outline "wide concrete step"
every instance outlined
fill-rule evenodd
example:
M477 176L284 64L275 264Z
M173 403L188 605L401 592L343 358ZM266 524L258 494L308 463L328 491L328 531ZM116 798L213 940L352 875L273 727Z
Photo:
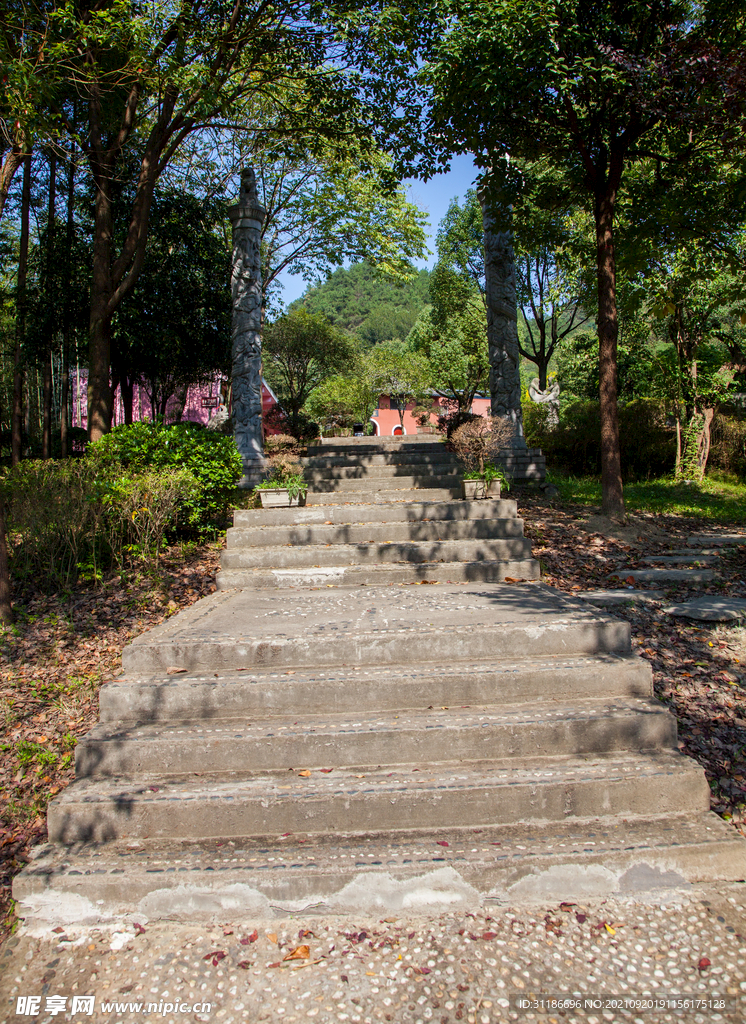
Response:
M576 900L616 895L641 898L649 891L746 876L746 845L732 827L710 812L691 816L668 813L659 817L607 818L477 828L451 828L439 823L426 830L379 834L292 835L275 842L249 838L233 841L141 840L138 846L126 841L72 848L46 844L13 883L17 914L29 924L55 926L79 923L87 906L93 920L119 923L123 915L135 912L151 920L224 920L227 913L266 919L291 914L371 914L422 906L451 912L519 901Z
M545 703L508 707L435 708L408 712L298 715L282 719L221 719L204 722L198 720L153 725L99 724L80 740L76 749L76 777L192 775L197 765L201 775L212 773L279 771L290 768L315 770L409 764L429 767L443 761L524 758L553 755L592 754L676 747L676 720L664 706L654 701L628 700L611 702Z
M341 525L367 523L409 523L418 527L424 521L459 521L475 519L509 519L517 517L517 505L515 499L447 500L423 500L419 494L415 500L388 503L380 502L354 507L338 502L331 502L325 508L298 507L252 510L234 510L234 528L288 525Z
M322 670L253 670L248 672L196 675L162 675L138 678L121 677L103 684L99 697L101 722L165 722L195 718L207 722L217 719L314 714L320 707L331 713L397 712L416 709L489 705L502 707L527 702L624 699L630 697L648 698L652 696L652 673L649 661L635 656L598 655L573 657L529 657L512 660L447 663L443 665L367 666Z
M399 541L372 543L315 544L232 548L222 552L221 565L223 569L321 567L360 564L374 564L407 562L417 564L435 562L522 561L531 559L531 543L527 538L517 537L506 539Z
M461 584L478 582L492 584L518 580L523 582L540 579L540 563L533 559L517 560L462 562L431 562L419 563L401 562L285 568L223 569L217 574L216 586L219 591L242 589L269 589L371 586L405 586L421 584Z
M460 475L455 471L440 475L418 474L398 474L388 470L375 475L354 476L343 478L333 478L325 473L304 473L305 478L309 485L309 492L314 494L335 491L341 491L353 493L362 492L374 494L379 491L412 489L423 490L455 490L458 485L460 489Z
M247 777L159 778L157 782L117 779L79 780L48 805L48 832L51 842L69 843L144 838L183 839L281 835L285 833L422 829L437 821L442 828L590 818L605 815L651 815L667 807L695 815L709 809L710 790L701 767L678 753L658 752L641 757L638 753L605 756L537 758L523 761L446 763L415 768L335 769L330 773L312 772L307 778L292 770L262 773Z
M303 474L306 481L313 487L336 481L349 482L355 480L375 481L379 484L383 481L419 481L423 479L437 482L442 479L450 486L454 480L459 480L464 471L456 464L428 464L423 466L403 465L375 465L371 466L351 465L324 468L306 467Z
M518 538L523 537L523 520L516 518L499 519L449 520L436 521L373 523L328 525L234 527L227 530L226 541L228 550L251 547L285 545L310 545L375 543Z
M441 502L457 499L460 494L460 487L423 486L403 483L400 487L394 488L388 485L379 489L369 487L357 489L352 489L346 485L338 490L331 489L326 491L318 489L309 489L306 500L307 505L316 506L343 504L370 504L400 502L404 503Z
M405 466L416 467L429 466L439 468L443 466L459 466L459 461L453 452L444 449L435 451L389 452L379 452L362 455L353 454L319 455L298 459L303 466L314 469L323 469L339 467L378 467L383 466L400 467Z
M538 657L630 652L630 623L606 616L540 583L518 585L482 584L359 588L343 586L289 590L280 603L271 591L255 590L218 591L137 638L123 650L122 662L125 672L155 674L171 667L193 672L278 667L297 668L351 665L397 665L523 657L530 653Z
M324 439L321 443L307 446L306 451L307 456L329 454L352 454L356 455L380 452L398 452L431 451L444 448L444 437L439 434L424 434L420 435L386 436L357 438L353 437L343 437Z

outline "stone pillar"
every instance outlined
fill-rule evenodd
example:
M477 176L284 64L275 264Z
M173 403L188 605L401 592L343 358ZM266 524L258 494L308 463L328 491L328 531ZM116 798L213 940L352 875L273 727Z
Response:
M506 199L492 179L488 187L483 185L478 190L483 219L485 258L485 280L490 373L491 415L510 419L515 427L513 449L526 449L526 443L523 434L520 373L520 354L518 345L516 289L510 206Z
M259 204L253 168L245 168L241 174L241 186L238 203L228 209L232 225L232 323L231 332L232 354L232 408L235 440L243 461L243 474L238 487L252 488L266 476L267 463L264 457L262 423L261 365L262 290L260 246L262 225L267 211Z

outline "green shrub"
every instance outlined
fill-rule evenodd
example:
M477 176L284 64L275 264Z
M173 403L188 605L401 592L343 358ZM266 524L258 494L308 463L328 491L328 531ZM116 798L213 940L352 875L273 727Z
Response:
M708 464L708 468L719 470L724 473L732 474L742 479L746 478L746 421L738 418L717 414L714 418L711 429L711 446Z
M150 468L171 467L189 471L197 481L200 489L184 498L179 520L199 533L223 526L234 489L242 471L241 458L233 438L189 423L168 426L145 421L114 428L111 432L89 446L86 460L103 470L115 463L134 471Z
M2 481L11 571L16 580L32 582L43 590L67 589L80 577L97 580L105 570L122 563L127 554L157 557L167 532L178 525L180 509L188 506L200 492L199 484L189 471L167 467L132 474L113 464L104 472L85 459L59 462L28 460L9 471Z
M576 401L561 407L559 425L550 429L545 415L524 409L524 430L530 446L541 447L546 457L548 467L575 476L597 475L601 470L600 415L598 401ZM664 404L650 400L638 399L628 403L619 403L619 418L622 474L625 481L657 478L673 471L675 458L675 431L668 423Z

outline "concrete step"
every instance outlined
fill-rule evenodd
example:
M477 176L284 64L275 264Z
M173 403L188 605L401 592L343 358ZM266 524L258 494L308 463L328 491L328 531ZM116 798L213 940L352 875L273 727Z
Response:
M485 905L513 905L517 902L576 900L617 895L641 899L647 891L746 876L746 843L713 812L689 817L668 813L665 817L563 821L525 826L438 828L385 835L337 833L333 836L293 835L269 844L263 839L244 838L239 841L167 841L115 842L71 847L37 846L35 858L14 881L13 894L26 927L108 922L119 925L124 914L152 920L221 921L228 914L264 919L292 914L370 914L422 907L459 913Z
M380 543L349 543L321 545L315 544L232 548L222 552L221 565L222 569L322 567L359 564L406 563L418 564L434 562L523 561L531 559L531 543L527 538L515 537L507 539L396 541Z
M326 833L429 828L435 820L444 828L592 818L603 815L651 815L665 807L696 815L709 809L710 790L700 766L676 752L654 752L642 757L637 753L605 756L525 759L519 764L509 761L442 763L421 768L343 769L303 777L292 771L260 773L249 777L159 778L157 784L127 779L80 780L52 801L47 812L49 841L67 844L128 838L173 839L231 838L299 832Z
M378 452L358 455L350 453L331 455L306 456L299 459L300 463L306 468L321 469L340 467L378 467L382 466L395 467L410 466L418 468L424 466L439 467L461 465L453 452L443 449L434 451L390 452Z
M217 590L258 589L357 587L405 586L423 584L462 584L479 582L487 584L501 583L507 580L531 581L540 579L540 563L532 558L520 561L440 562L410 563L406 562L342 566L338 565L274 569L221 569L216 580Z
M376 543L519 538L523 537L523 520L516 518L500 519L451 520L327 525L283 526L261 526L245 528L234 527L227 530L226 541L228 550L252 547L284 545L310 545Z
M376 493L383 490L427 489L454 490L460 486L460 477L455 471L447 474L433 476L425 473L419 474L397 474L389 470L385 473L340 479L333 478L325 473L308 473L304 474L309 486L309 492L314 494L335 491Z
M239 510L234 511L234 528L287 525L341 525L365 523L385 523L402 522L419 525L424 521L460 521L474 519L509 519L517 517L517 505L514 499L452 500L423 500L418 492L417 499L410 501L399 501L387 504L382 502L352 508L338 501L320 509L309 507L290 507L277 509Z
M306 466L303 472L304 478L312 487L321 482L346 481L361 479L372 481L423 479L435 480L446 479L450 487L453 479L459 479L464 471L459 465L450 463L432 464L428 463L423 465L368 465L348 464L343 466L323 467Z
M374 488L354 489L347 487L343 489L326 491L318 490L309 490L307 496L307 505L316 506L343 504L370 504L400 502L404 503L441 502L457 499L460 494L460 487L428 487L403 484L400 489L388 487L378 490Z
M503 707L526 702L585 700L591 698L607 701L652 696L652 672L648 660L634 656L597 655L572 657L529 657L512 660L448 663L442 665L366 666L324 670L306 669L286 671L254 670L249 672L200 675L162 675L145 678L121 677L106 683L100 690L99 702L101 722L163 722L196 718L206 723L216 719L315 714L321 707L332 714L366 713L434 708L489 705Z
M642 559L643 564L654 565L659 564L665 566L686 565L691 566L713 564L720 560L719 555L711 555L691 552L684 554L673 554L649 556Z
M325 439L320 443L307 446L306 451L307 456L329 454L338 454L353 453L358 454L382 452L394 452L431 451L445 446L443 436L439 434L424 434L422 435L386 436L378 437L340 437Z
M251 722L239 718L144 725L98 724L76 746L76 777L190 775L198 765L200 775L236 772L245 773L299 769L333 769L405 764L431 767L441 761L464 761L612 753L618 751L659 749L676 745L676 720L664 706L648 699L609 702L543 703L498 709L490 707L442 708L406 712L298 715L288 719L264 718Z
M272 591L252 590L218 591L137 638L122 653L123 670L139 674L155 674L172 667L194 672L276 667L296 668L375 664L382 665L464 661L505 657L626 653L630 650L630 623L607 617L554 589L536 583L523 585L479 584L406 587L340 587L289 591L279 603Z

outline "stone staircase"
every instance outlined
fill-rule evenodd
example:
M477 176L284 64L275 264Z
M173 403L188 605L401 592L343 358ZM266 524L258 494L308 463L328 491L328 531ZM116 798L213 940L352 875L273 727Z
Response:
M746 876L746 843L709 810L709 789L701 768L677 751L675 720L653 697L649 664L631 655L629 625L542 585L513 500L466 502L442 497L456 485L448 455L429 442L371 444L368 438L348 461L340 444L310 455L305 468L315 487L309 507L235 513L217 592L135 640L123 653L124 674L101 688L100 723L77 744L76 782L49 805L49 843L14 882L20 915L37 921L96 920L126 914L193 918L237 910L258 914L458 905L550 896L563 899Z

